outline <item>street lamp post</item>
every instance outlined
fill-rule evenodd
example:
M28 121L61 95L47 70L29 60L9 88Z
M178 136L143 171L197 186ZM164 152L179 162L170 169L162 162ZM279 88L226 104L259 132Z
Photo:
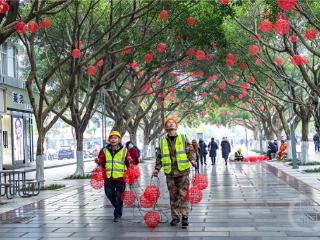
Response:
M260 154L264 153L263 152L263 145L262 134L262 130L263 130L261 125L259 124L260 138Z

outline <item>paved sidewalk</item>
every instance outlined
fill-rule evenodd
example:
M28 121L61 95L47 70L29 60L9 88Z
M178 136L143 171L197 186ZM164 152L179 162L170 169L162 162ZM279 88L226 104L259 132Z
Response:
M20 208L0 215L0 239L84 239L88 240L105 239L203 239L276 240L302 240L320 239L320 209L319 205L320 192L305 185L302 189L299 181L294 182L291 177L283 173L278 173L277 169L263 163L232 163L226 168L219 159L218 166L202 166L200 171L208 175L209 181L209 188L203 191L203 200L200 204L193 207L190 216L190 226L186 231L180 227L172 227L167 224L170 220L167 191L163 174L160 175L161 193L159 204L162 216L162 223L154 230L148 229L143 222L143 214L145 210L125 208L122 223L112 223L112 208L105 196L103 190L94 190L88 185L84 185L61 194ZM150 183L150 177L153 167L152 161L141 164L142 174L139 183L143 188Z

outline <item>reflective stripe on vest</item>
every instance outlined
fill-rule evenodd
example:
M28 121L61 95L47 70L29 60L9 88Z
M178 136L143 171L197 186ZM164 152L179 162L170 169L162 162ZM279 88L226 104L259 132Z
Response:
M185 146L186 141L186 137L185 135L181 135L179 134L176 138L175 144L176 156L177 163L179 171L183 171L188 169L190 168L190 164L186 153L186 144ZM165 173L168 174L171 172L172 168L172 162L170 157L169 144L167 139L163 138L160 145L161 151L161 158L162 166L164 170Z
M106 161L105 167L106 171L106 174L107 178L122 178L124 175L125 170L127 169L125 164L125 160L127 152L127 150L124 146L121 150L116 153L114 157L112 157L112 155L110 151L106 148L104 150Z

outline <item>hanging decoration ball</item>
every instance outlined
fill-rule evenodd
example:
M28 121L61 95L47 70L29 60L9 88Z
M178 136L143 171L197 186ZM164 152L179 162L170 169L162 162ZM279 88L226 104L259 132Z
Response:
M193 177L192 182L193 186L197 187L198 189L203 190L207 188L208 186L208 180L207 176L206 176L203 174L196 174L194 178Z
M313 28L309 28L308 30L307 28L307 32L306 30L304 37L305 35L305 38L311 41L314 41L316 38L318 34L318 33L317 29Z
M251 77L250 75L248 80L250 83L254 83L255 81L255 77L251 75Z
M288 21L285 19L279 19L275 22L274 29L275 33L281 35L287 34L289 31L290 26L289 25Z
M144 58L145 62L147 63L151 63L152 59L153 61L154 53L151 51L145 55Z
M289 40L293 43L296 43L297 41L297 36L294 34L293 34L289 36Z
M159 12L161 13L159 15L161 20L165 21L168 20L169 16L169 14L167 10L163 10Z
M233 85L235 83L235 79L230 79L229 82L229 84Z
M134 184L138 179L140 176L140 170L138 166L136 165L132 165L125 171L124 178L124 182L128 183L130 185ZM149 88L147 91L148 94L150 94L152 93L152 89ZM149 85L148 87L150 87Z
M260 48L256 45L252 45L250 46L248 52L249 50L249 54L254 55L258 54L260 52Z
M300 65L304 65L308 63L308 60L303 56L297 54L293 56L292 56L291 60L292 64L296 66Z
M4 14L7 13L10 7L8 3L6 1L2 0L0 0L0 14Z
M175 89L171 87L170 89L169 87L169 92L172 93L176 92L175 91Z
M25 23L23 22L19 22L17 23L15 29L16 27L16 32L21 35L24 35L27 29L27 27Z
M189 26L193 26L197 23L196 22L195 18L191 17L188 17L187 20L187 25Z
M186 90L188 93L192 92L192 89L189 85L186 89Z
M230 0L220 0L220 3L224 5L226 5L230 3Z
M143 194L145 198L149 201L154 203L155 202L159 199L160 195L160 191L158 187L154 185L150 185L152 186L148 186L145 190Z
M164 43L158 43L157 46L157 51L160 53L162 53L166 51L166 44Z
M229 97L230 101L234 101L235 96L234 98L234 96L231 96Z
M289 10L295 7L295 6L297 2L297 0L277 0L278 6L280 9L285 10Z
M28 31L34 33L38 31L39 27L38 23L34 21L30 21L28 24Z
M202 199L202 194L201 190L197 187L193 186L194 187L189 188L186 193L186 197L187 201L189 201L192 205L200 203Z
M237 60L234 56L233 54L229 53L228 55L227 53L226 60L226 65L231 67L231 66L235 65L234 64Z
M260 30L265 33L270 31L271 30L273 26L272 22L268 19L265 19L261 21L260 24Z
M74 59L76 59L80 58L81 54L80 50L78 49L73 49L71 54Z
M106 172L105 168L100 167L96 167L92 172L91 179L93 179L99 181L104 181L104 180L106 176Z
M104 63L104 60L102 59L98 61L97 64L98 67L103 67ZM133 66L132 68L134 69Z
M239 87L242 89L248 89L250 86L250 84L246 82L245 82Z
M97 190L102 188L104 185L104 181L94 180L96 179L91 179L90 182L90 184L92 188Z
M240 65L239 65L242 70L245 70L248 66L246 62L241 62Z
M144 194L143 193L140 197L139 201L142 208L152 208L154 204L154 202L150 201L149 200L145 198Z
M96 67L94 66L89 66L87 69L88 75L91 76L95 75L96 73Z
M189 48L186 52L187 56L189 57L193 57L195 53L195 50L193 48Z
M203 92L202 95L203 98L205 98L209 95L208 94L207 92Z
M276 57L274 63L277 65L283 65L284 63L283 59L280 57Z
M45 29L49 29L51 26L51 21L47 18L42 18L41 21L41 26Z
M223 80L220 85L220 87L219 85L220 89L225 90L227 86L226 82Z
M218 101L220 99L218 95L214 95L214 99Z
M255 63L257 65L261 65L263 63L262 59L258 58L256 58Z
M200 61L205 59L205 52L202 50L197 50L196 54L196 58L199 62Z
M157 227L160 222L161 217L160 216L159 212L155 211L147 211L144 217L144 220L147 226L151 228L153 228Z
M123 201L124 205L129 206L133 206L133 203L134 205L136 199L136 195L133 191L129 190L127 190L123 192L121 196L121 200Z

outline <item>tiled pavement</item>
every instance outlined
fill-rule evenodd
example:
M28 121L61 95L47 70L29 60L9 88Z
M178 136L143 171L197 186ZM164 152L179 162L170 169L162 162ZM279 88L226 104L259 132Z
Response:
M161 196L159 205L162 216L162 223L154 230L148 229L143 222L143 211L136 208L125 208L122 223L112 223L112 209L102 190L97 191L86 185L49 198L0 215L0 239L93 239L177 239L181 238L190 239L204 239L275 240L299 240L320 239L320 192L293 180L290 176L280 173L264 164L242 163L231 163L226 169L220 161L216 167L208 166L202 167L201 171L209 177L209 188L203 191L203 200L199 205L193 206L190 216L190 225L187 230L177 227L170 227L168 223L170 216L168 208L168 196L163 175L160 176ZM139 183L143 188L149 184L153 163L145 163L140 165L143 173Z

